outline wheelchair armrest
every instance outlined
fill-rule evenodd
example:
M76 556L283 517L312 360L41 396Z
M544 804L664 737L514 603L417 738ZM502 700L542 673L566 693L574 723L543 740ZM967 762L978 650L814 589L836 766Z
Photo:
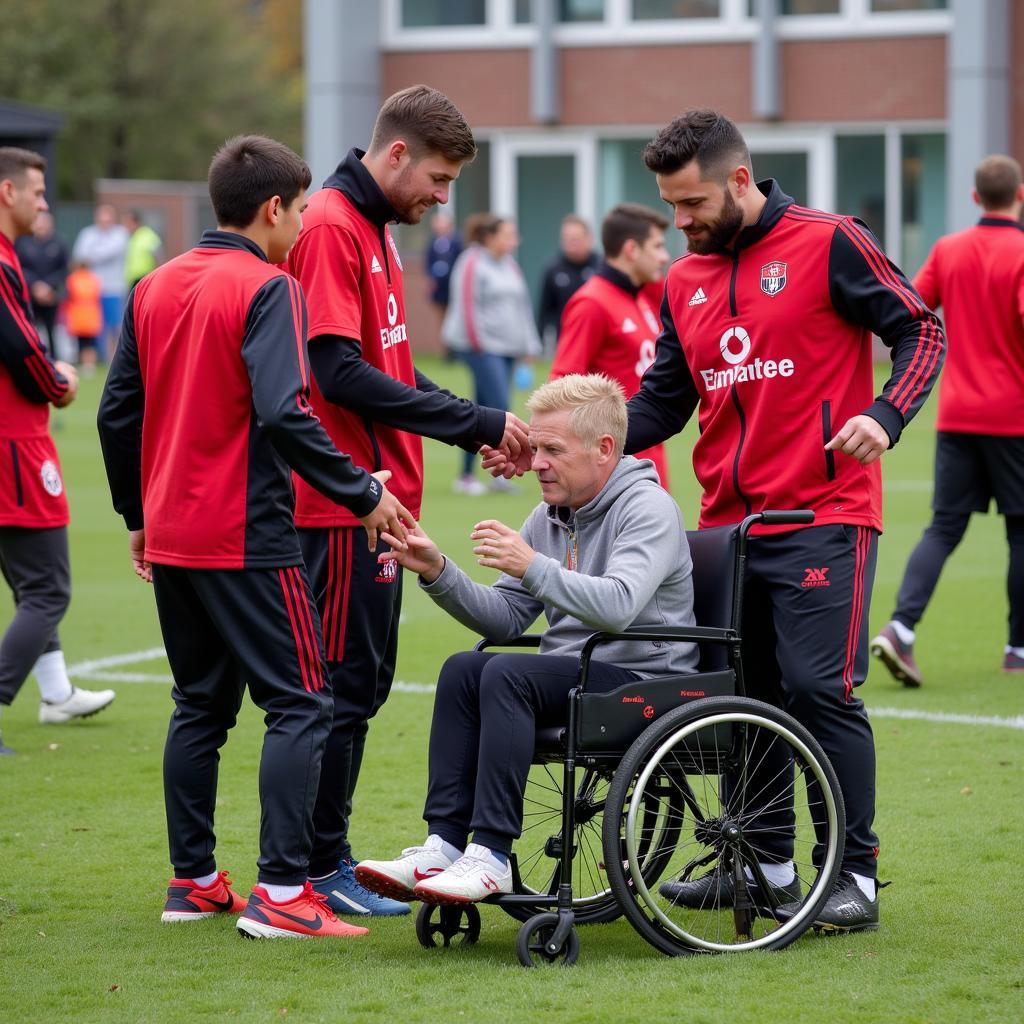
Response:
M537 648L541 645L542 638L542 634L525 634L511 640L500 642L485 638L479 641L474 648L475 651L482 651L490 647L527 648Z
M737 631L730 628L704 627L695 625L679 627L637 626L618 633L602 632L594 633L587 640L581 653L578 687L581 693L586 691L586 679L593 652L597 646L603 643L619 640L654 640L666 642L704 642L729 644L737 642L739 638Z

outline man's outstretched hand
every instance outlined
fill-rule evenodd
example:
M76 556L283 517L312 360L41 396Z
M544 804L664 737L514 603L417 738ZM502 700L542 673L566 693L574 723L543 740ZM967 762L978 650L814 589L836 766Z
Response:
M474 550L480 565L495 569L517 578L522 578L536 553L523 539L519 532L496 520L487 520L476 524L470 538L477 543Z
M377 546L378 536L386 531L399 543L404 543L407 532L406 523L415 525L415 520L396 497L384 486L392 476L391 470L381 470L371 475L382 485L382 495L378 504L366 517L360 517L360 521L367 531L369 551L374 552Z
M382 539L391 546L392 550L378 555L378 563L393 561L421 576L427 584L434 582L443 570L446 561L436 545L416 523L412 528L406 531L404 543L388 532L381 533Z
M529 442L528 425L512 413L507 411L505 432L499 445L495 448L485 445L480 450L483 460L482 467L491 472L494 477L503 476L507 478L524 475L532 466L532 453Z

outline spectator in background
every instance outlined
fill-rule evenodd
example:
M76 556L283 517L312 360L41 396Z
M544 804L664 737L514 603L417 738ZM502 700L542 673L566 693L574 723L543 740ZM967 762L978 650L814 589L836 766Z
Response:
M449 286L452 267L463 249L463 243L455 229L453 218L446 210L439 210L432 218L430 222L432 237L426 253L426 270L431 282L430 300L443 318L448 306L450 290Z
M457 260L451 274L451 301L442 326L442 336L447 347L467 363L473 376L476 404L506 410L510 409L513 372L517 359L535 357L541 353L541 343L534 323L526 281L513 255L520 242L515 221L491 215L476 220L470 247ZM475 455L467 452L463 455L462 472L453 485L458 493L482 495L487 487L473 475ZM491 486L495 489L511 489L505 478L496 478Z
M600 265L600 258L593 248L593 236L587 222L573 212L563 218L560 234L560 251L557 257L546 266L543 275L538 317L538 325L546 353L553 353L558 341L563 311L570 298L595 272Z
M157 232L143 222L141 212L132 209L123 217L123 224L128 233L128 238L125 256L125 272L126 292L162 262L162 240Z
M67 299L65 314L67 331L77 342L78 361L84 376L94 376L97 360L97 339L103 330L102 293L102 283L97 275L90 270L86 263L76 262L66 281Z
M125 293L125 256L129 237L127 229L119 223L116 207L104 202L96 206L94 213L94 224L82 229L75 242L72 253L73 262L85 262L102 282L103 329L97 343L98 358L104 362L107 357L107 340L114 345L121 325Z
M30 293L32 309L37 326L45 328L46 339L51 357L56 357L54 333L58 308L68 270L69 257L67 243L56 233L53 216L47 211L37 216L31 234L18 238L15 247Z

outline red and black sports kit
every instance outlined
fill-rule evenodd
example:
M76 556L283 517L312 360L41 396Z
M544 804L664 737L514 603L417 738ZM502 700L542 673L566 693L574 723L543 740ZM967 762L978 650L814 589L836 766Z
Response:
M331 716L330 686L324 669L319 617L305 571L293 517L292 468L331 500L346 504L356 514L369 514L381 497L380 485L336 449L310 408L304 298L296 280L270 264L257 244L232 231L206 231L196 247L144 277L129 296L119 345L101 398L98 426L113 503L130 530L144 529L161 628L174 679L174 703L163 761L171 862L179 879L199 877L215 871L213 819L219 751L236 719L246 683L267 724L259 775L262 807L259 880L289 886L305 882L312 835L312 808Z
M31 298L14 246L6 236L0 233L0 568L14 596L15 613L0 642L0 705L10 705L40 655L60 649L57 627L70 601L70 574L67 540L69 513L57 451L49 430L49 405L67 394L68 382L55 366L33 323Z
M878 842L874 832L874 743L863 704L852 691L866 677L868 610L883 513L879 462L865 466L849 456L825 451L825 443L854 415L867 414L883 426L893 445L927 396L941 367L944 344L940 323L859 221L797 206L772 181L758 184L767 201L757 222L742 229L731 252L709 255L685 254L670 267L655 361L629 405L628 453L645 448L678 432L697 409L701 433L693 452L694 469L703 489L700 527L733 524L755 510L811 508L817 513L814 527L762 529L750 544L743 626L747 692L780 704L811 730L836 768L847 811L845 869L874 877ZM880 395L873 399L872 332L892 348L893 370Z
M558 345L550 375L553 380L572 373L585 374L600 373L621 384L628 399L639 390L642 376L654 360L656 339L661 329L656 307L652 307L643 289L633 284L629 276L603 262L596 273L572 295L563 313ZM658 445L636 453L636 457L653 461L663 487L670 488L664 445Z
M313 370L311 403L335 444L366 471L391 470L387 486L416 518L421 511L423 468L421 434L475 451L483 444L498 445L504 433L505 411L478 406L439 388L414 367L406 327L400 258L388 226L398 216L360 160L364 152L353 149L311 199L303 215L303 228L289 257L288 268L302 284L309 306L310 359ZM313 878L332 873L352 854L347 837L349 816L369 721L386 700L394 675L402 584L400 569L379 566L376 553L368 550L366 533L354 515L331 504L301 481L296 481L296 518L304 556L322 618L324 643L334 693L334 720L323 763L323 775L314 816L315 836L309 871ZM382 540L377 551L389 549Z
M972 512L987 512L993 498L1004 519L1009 549L1007 588L1009 600L1009 645L1024 648L1024 229L1016 219L988 213L973 227L939 239L913 283L923 298L932 308L942 307L949 347L939 390L932 521L910 557L892 617L912 629L923 615L947 559L962 539Z

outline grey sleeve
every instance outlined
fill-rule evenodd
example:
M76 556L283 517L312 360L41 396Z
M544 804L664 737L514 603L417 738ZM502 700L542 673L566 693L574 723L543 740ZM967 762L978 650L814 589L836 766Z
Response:
M519 636L544 612L543 602L527 593L520 580L503 574L493 586L476 583L446 555L445 567L439 577L431 584L420 583L421 588L446 612L466 627L491 640L502 642Z
M600 576L593 576L567 569L554 558L538 553L532 560L522 581L526 590L536 598L599 630L618 632L630 626L649 603L660 585L679 565L683 556L680 543L685 535L681 515L673 499L657 485L650 488L634 488L614 523L606 524L613 533L612 550Z

